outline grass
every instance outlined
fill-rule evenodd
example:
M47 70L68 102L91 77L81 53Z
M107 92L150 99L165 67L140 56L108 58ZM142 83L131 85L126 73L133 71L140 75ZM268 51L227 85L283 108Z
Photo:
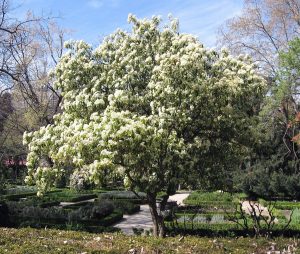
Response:
M291 224L294 225L300 225L300 209L298 208L293 211Z
M239 238L235 239L227 238L219 238L195 237L189 236L182 238L180 236L161 239L151 237L137 236L125 236L121 234L94 234L82 232L55 230L40 230L27 228L18 230L14 229L0 228L0 253L13 253L17 254L26 253L36 254L51 253L128 253L142 253L146 254L151 253L208 253L212 254L217 253L237 253L241 254L248 253L267 253L267 251L273 249L281 251L289 246L292 248L300 244L300 240L296 239L278 238L270 240L263 238L254 239L252 238ZM292 253L300 253L296 248Z

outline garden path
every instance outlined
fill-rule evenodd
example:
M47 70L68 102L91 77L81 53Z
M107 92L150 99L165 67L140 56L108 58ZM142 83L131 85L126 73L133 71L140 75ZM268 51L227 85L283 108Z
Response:
M242 204L242 208L247 214L251 214L251 213L253 209L254 208L257 215L261 213L262 216L265 216L270 218L270 214L267 207L265 207L260 204L256 202L250 201L243 201ZM275 223L278 223L278 219L276 217L275 219ZM252 204L253 208L251 206Z
M137 228L147 230L151 229L153 225L150 212L149 207L148 205L141 205L141 211L132 215L124 215L123 220L120 222L114 225L113 226L117 228L120 228L122 232L126 234L130 235L134 234L132 228ZM176 201L178 205L183 205L183 200L187 197L188 197L189 193L180 193L170 196L170 197L168 201Z
M182 192L178 193L169 197L168 201L170 202L171 201L176 201L178 205L182 206L184 205L183 200L187 198L190 194L190 192Z
M268 208L263 206L260 204L256 202L250 201L243 201L242 204L242 208L247 214L251 214L251 213L254 207L256 213L259 214L261 211L261 215L269 217L269 213ZM253 208L251 206L252 204Z

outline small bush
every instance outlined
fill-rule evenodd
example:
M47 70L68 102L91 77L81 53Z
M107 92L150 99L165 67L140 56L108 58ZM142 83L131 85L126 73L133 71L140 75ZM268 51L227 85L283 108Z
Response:
M61 208L53 207L48 208L32 207L34 206L28 207L27 206L22 209L21 213L18 214L19 217L29 218L40 219L60 219L62 220L67 219L68 214L67 213L66 211Z
M121 210L123 213L128 214L132 214L137 212L140 211L140 206L129 201L121 200L114 200L113 203L115 208Z
M94 204L91 203L79 208L79 209L70 212L69 215L69 221L92 220L90 219L101 219L110 214L114 211L114 206L112 202L110 201L103 200L100 202L98 202Z

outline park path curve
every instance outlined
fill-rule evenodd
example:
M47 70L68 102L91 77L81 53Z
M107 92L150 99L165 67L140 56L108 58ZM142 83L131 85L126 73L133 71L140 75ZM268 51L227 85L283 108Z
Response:
M132 215L124 215L123 220L120 222L112 226L121 229L122 232L128 235L132 235L134 234L132 228L144 229L145 230L150 230L153 226L150 212L149 207L148 205L141 205L141 211ZM170 196L170 197L168 201L176 201L178 205L183 205L183 200L187 197L188 197L189 193L180 193Z

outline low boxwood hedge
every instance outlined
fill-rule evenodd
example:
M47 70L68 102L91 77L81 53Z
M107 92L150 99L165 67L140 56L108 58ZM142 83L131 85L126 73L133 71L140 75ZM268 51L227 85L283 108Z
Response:
M54 201L50 202L46 202L39 204L39 207L44 208L46 208L54 206L57 206L61 203L58 201Z
M120 210L125 214L133 214L139 211L140 211L140 205L136 204L132 202L123 200L122 199L120 200L113 200L113 204L115 208Z
M294 201L268 201L263 199L259 199L259 203L263 205L264 206L268 206L268 204L274 205L274 208L284 210L292 210L298 208L300 208L300 202Z
M68 205L64 205L63 208L66 209L73 209L71 210L77 209L91 203L92 202L84 201L82 202Z
M97 198L97 194L80 194L77 196L73 197L69 199L68 198L68 202L76 202L85 201L91 199Z
M184 200L184 204L189 205L187 206L192 206L201 208L212 209L220 209L233 208L237 206L238 204L238 202L230 201L209 201L191 200Z
M17 201L21 199L22 198L26 198L32 196L36 196L37 194L37 192L25 192L27 193L13 194L4 195L3 194L2 199L12 201ZM47 193L47 194L61 192L61 190L53 190L48 192Z
M86 226L101 226L106 227L116 223L123 219L123 214L120 210L116 210L107 216L98 220L97 219L81 220L74 221L72 222L68 221L68 219L64 218L44 218L28 217L10 216L11 221L15 222L13 226L20 226L22 227L27 226L42 225L46 226L61 225L67 225L71 223L75 225L78 224Z
M203 236L226 237L231 236L229 237L236 236L254 236L254 229L249 224L249 229L247 230L233 222L223 223L216 223L212 224L208 223L204 223L178 222L179 223L171 222L165 222L166 227L169 234L183 234ZM300 236L300 224L290 224L286 230L285 228L286 224L275 224L272 229L272 236L286 236L291 237ZM262 233L266 226L265 224L262 228Z
M139 198L131 199L123 198L119 197L121 198L107 197L102 197L100 196L99 198L94 201L98 201L102 199L106 199L114 201L118 201L131 202L131 203L141 205L146 204L148 203L146 199L137 199Z

